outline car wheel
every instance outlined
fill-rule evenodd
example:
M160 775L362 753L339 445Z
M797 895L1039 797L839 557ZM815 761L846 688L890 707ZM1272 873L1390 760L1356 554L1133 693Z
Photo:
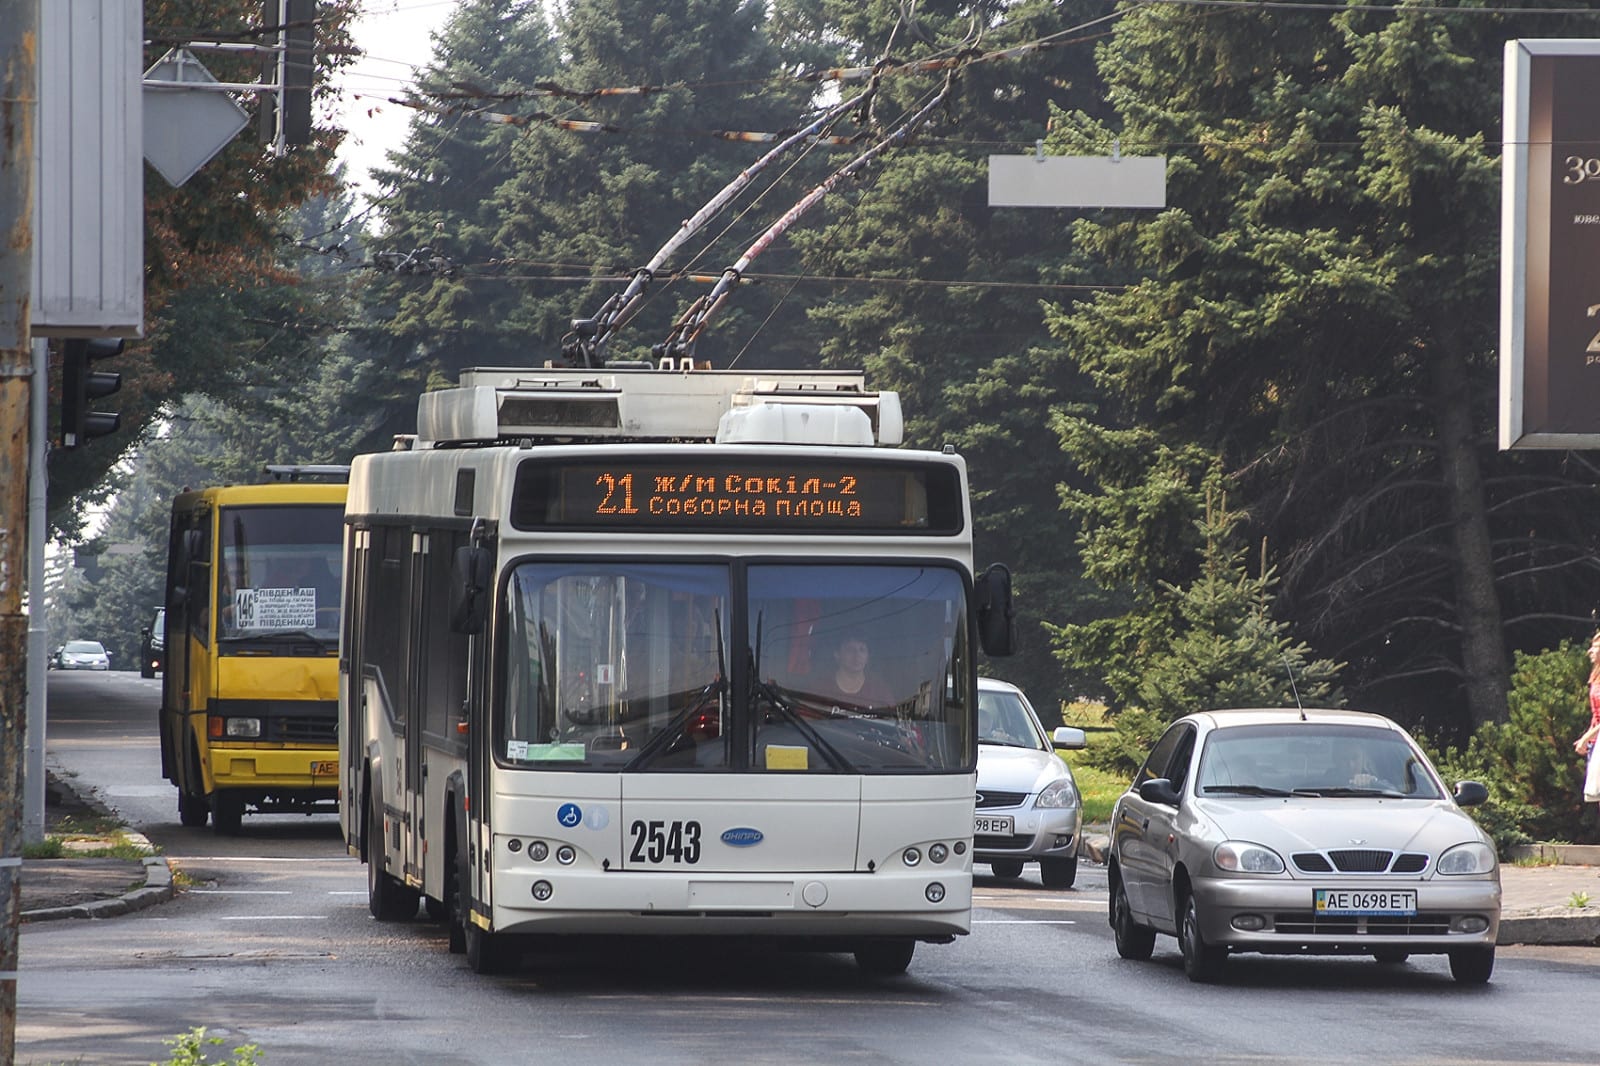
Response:
M220 791L213 793L210 801L212 824L216 833L229 836L238 834L241 829L245 803L242 798L227 792Z
M1373 956L1379 964L1388 965L1397 965L1405 963L1409 957L1409 952L1393 949L1381 949L1373 952Z
M417 894L391 877L385 869L385 847L382 816L375 790L369 789L368 815L364 835L366 857L369 912L380 921L395 921L409 919L415 915L418 903Z
M1000 860L989 863L994 876L1005 879L1015 879L1021 876L1024 864L1019 860Z
M863 941L855 950L854 955L858 968L866 973L877 976L897 976L905 973L914 955L916 942L908 938Z
M141 677L147 679L153 679L155 676L155 670L146 665L143 666L141 666Z
M1120 957L1137 961L1148 960L1152 954L1156 936L1155 929L1139 924L1134 920L1124 887L1119 877L1115 877L1110 900L1110 923L1113 928L1117 950Z
M1489 981L1493 970L1495 958L1495 949L1492 945L1485 947L1463 948L1450 951L1448 956L1452 975L1459 984L1483 984Z
M1041 875L1044 886L1050 889L1071 889L1075 883L1077 873L1078 859L1075 854L1067 858L1045 858L1040 860Z
M1192 982L1208 983L1219 978L1227 957L1227 949L1206 944L1201 929L1196 899L1191 891L1185 896L1183 916L1179 928L1179 945L1182 953L1185 973Z

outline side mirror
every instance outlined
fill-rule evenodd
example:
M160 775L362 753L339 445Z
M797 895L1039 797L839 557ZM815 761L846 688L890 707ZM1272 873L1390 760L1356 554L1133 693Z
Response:
M1458 805L1464 807L1481 805L1488 800L1488 794L1486 786L1480 782L1469 780L1464 780L1456 783L1455 790L1453 798Z
M1058 749L1081 749L1086 748L1086 733L1082 728L1062 726L1055 728L1053 736L1053 746Z
M477 634L483 631L487 619L489 602L488 593L493 571L493 558L489 549L479 546L464 546L456 550L454 557L454 581L451 591L449 622L451 631L464 634Z
M1179 795L1169 779L1161 778L1156 778L1141 783L1138 788L1138 793L1145 801L1173 807L1178 807L1180 800Z
M1005 657L1015 653L1015 627L1010 572L1004 565L996 563L988 567L975 581L974 587L976 603L977 626L980 644L986 654L992 657Z

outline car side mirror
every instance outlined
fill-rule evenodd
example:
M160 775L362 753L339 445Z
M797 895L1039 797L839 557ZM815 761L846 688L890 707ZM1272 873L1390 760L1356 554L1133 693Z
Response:
M1165 778L1155 778L1141 783L1138 788L1138 793L1145 801L1173 807L1179 806L1180 796L1170 780Z
M1082 728L1062 726L1055 729L1052 738L1053 746L1058 749L1070 749L1074 750L1086 748L1086 734Z
M1456 783L1455 790L1453 797L1458 806L1466 807L1480 805L1487 801L1488 795L1486 786L1482 783L1470 780L1464 780Z
M144 627L140 629L141 638L147 640L151 637L151 629L148 627Z

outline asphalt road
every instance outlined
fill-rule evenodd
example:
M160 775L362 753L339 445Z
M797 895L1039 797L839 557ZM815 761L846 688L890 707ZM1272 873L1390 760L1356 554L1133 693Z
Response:
M1184 980L1174 942L1164 937L1149 964L1118 960L1106 925L1104 873L1086 865L1076 888L1062 893L980 877L973 934L949 946L920 946L908 977L864 978L847 956L785 953L741 943L618 941L529 956L517 973L492 979L473 975L431 922L380 924L367 917L362 867L343 853L332 817L247 817L240 837L179 827L170 786L160 779L154 736L156 682L115 674L51 676L50 759L94 789L166 850L188 887L175 901L118 919L45 923L23 927L17 1057L18 1063L148 1063L166 1057L161 1040L200 1024L236 1044L257 1043L266 1066L294 1064L705 1063L1163 1063L1592 1063L1600 1059L1600 1040L1583 1006L1600 986L1600 948L1502 948L1493 983L1476 989L1456 986L1442 957L1386 968L1364 959L1234 958L1223 985L1197 987Z

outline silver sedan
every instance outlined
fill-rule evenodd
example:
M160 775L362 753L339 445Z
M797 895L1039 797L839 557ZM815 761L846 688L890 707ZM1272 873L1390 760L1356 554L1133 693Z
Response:
M1168 728L1113 811L1108 870L1111 924L1123 958L1149 959L1158 933L1176 936L1188 976L1197 982L1217 979L1230 953L1366 954L1385 964L1400 964L1411 954L1446 954L1458 982L1483 984L1492 973L1500 912L1499 868L1491 840L1460 807L1483 802L1487 792L1479 782L1459 782L1452 795L1413 739L1387 717L1359 712L1291 709L1213 711L1190 715Z

